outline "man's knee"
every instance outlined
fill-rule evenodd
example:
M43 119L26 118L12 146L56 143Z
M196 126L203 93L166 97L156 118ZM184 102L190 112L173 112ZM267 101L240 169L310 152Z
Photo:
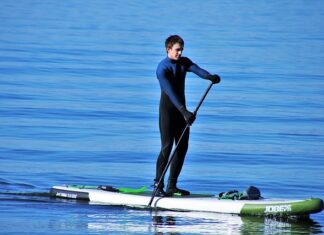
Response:
M163 155L163 156L168 158L171 152L173 144L172 142L165 142L167 143L163 144L161 151Z

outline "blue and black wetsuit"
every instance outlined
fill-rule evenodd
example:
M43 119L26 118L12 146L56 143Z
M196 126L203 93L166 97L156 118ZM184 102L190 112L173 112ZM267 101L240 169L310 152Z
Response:
M156 177L155 181L159 180L168 161L174 141L177 143L183 131L187 124L179 109L182 107L186 107L185 92L185 78L187 72L192 72L202 78L207 79L210 73L202 69L188 58L182 57L175 62L167 57L159 63L156 73L161 87L161 94L159 112L159 124L161 139L161 150L157 159L156 172ZM170 170L169 183L176 184L183 165L185 156L188 148L189 134L189 127L188 130L185 134L178 148L172 163L171 162Z

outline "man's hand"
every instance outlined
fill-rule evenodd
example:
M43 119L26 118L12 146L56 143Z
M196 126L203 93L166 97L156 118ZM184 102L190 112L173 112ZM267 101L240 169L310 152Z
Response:
M221 80L220 76L216 74L212 75L210 75L206 78L209 80L214 84L216 84L220 82Z
M188 125L191 126L195 120L196 118L196 117L193 113L189 111L183 106L182 106L179 111L180 111Z

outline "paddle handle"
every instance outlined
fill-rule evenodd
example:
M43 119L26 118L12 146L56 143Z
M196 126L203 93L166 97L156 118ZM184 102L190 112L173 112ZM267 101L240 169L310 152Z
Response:
M162 182L162 180L164 177L170 165L181 142L187 130L190 126L191 125L187 124L180 137L179 140L174 149L170 159L165 167L159 180L153 192L150 200L148 204L148 208L149 206L150 208L156 194L158 189ZM200 107L205 99L213 84L214 83L210 83L204 94L200 100L196 108L193 113L196 117L196 115Z

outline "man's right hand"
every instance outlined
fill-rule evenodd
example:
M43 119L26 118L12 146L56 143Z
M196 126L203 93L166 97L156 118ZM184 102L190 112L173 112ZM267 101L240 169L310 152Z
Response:
M196 118L196 117L193 113L189 111L183 106L180 109L180 111L188 125L191 126L195 120Z

